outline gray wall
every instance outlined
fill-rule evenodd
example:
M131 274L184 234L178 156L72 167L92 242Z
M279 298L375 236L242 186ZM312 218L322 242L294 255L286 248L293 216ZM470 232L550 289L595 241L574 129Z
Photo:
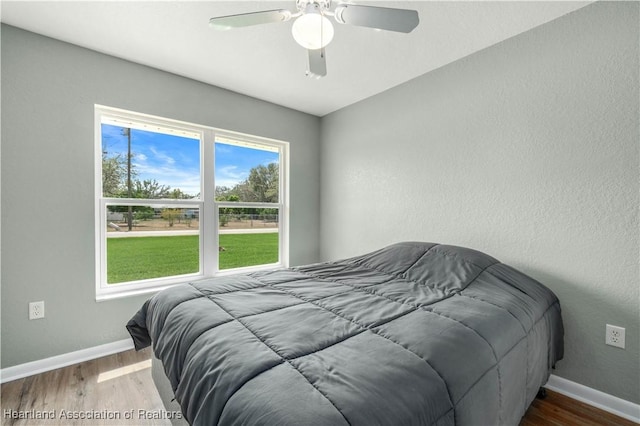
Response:
M566 326L566 355L554 374L636 403L640 402L639 379L639 219L639 4L599 2L323 118L322 126L321 215L321 258L325 260L353 256L400 240L421 240L467 246L486 252L543 282L560 297ZM627 350L604 346L605 323L626 327Z
M133 297L95 303L94 216L94 103L278 139L290 142L291 164L290 194L291 216L290 260L293 265L317 261L319 254L319 118L274 105L170 74L121 60L3 25L2 30L2 267L2 368L127 338L124 325L148 296ZM28 321L27 302L44 300L46 317L42 320Z

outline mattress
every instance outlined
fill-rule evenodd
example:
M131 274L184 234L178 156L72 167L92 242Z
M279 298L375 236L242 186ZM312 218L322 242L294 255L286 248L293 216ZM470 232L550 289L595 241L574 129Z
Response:
M138 350L152 344L186 420L193 425L516 425L557 362L563 355L563 329L560 305L556 296L541 283L485 254L468 248L421 242L403 242L352 258L291 268L212 278L172 287L150 298L126 325Z

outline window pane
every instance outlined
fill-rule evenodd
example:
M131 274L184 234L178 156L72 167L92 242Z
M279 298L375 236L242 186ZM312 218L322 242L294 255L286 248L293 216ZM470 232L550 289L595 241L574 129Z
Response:
M215 144L215 180L216 184L215 191L217 201L267 202L274 203L279 202L279 173L280 155L277 148L252 144L217 140Z
M103 193L105 197L160 199L160 198L189 199L198 197L200 193L200 140L167 133L143 130L102 123L101 127L102 141L102 175Z
M119 206L108 206L106 214L107 278L108 284L196 273L200 270L199 259L199 208L158 208L151 206Z
M228 208L219 208L219 270L277 263L279 259L278 209Z

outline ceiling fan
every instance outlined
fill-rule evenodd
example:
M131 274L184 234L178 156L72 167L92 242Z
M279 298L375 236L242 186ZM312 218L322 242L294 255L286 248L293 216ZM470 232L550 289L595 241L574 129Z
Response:
M292 34L295 41L308 50L308 68L306 74L311 77L320 78L326 75L326 62L325 47L332 41L334 34L333 26L327 17L332 17L339 23L405 33L411 32L419 23L418 12L414 10L358 5L347 3L339 3L332 11L331 6L331 0L296 0L297 13L284 9L269 10L210 18L209 24L213 29L222 30L278 22L283 22L295 19L292 28Z

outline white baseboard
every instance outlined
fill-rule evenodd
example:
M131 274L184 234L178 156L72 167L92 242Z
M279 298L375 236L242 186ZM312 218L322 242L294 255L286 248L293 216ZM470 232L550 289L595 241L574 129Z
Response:
M22 378L86 361L121 352L134 348L133 342L130 338L118 341L72 352L44 359L26 363L6 368L0 370L0 383L8 382Z
M61 355L10 367L0 370L0 384L37 374L124 351L134 348L132 339L122 340ZM588 387L557 376L551 375L545 387L549 389L629 420L640 423L640 405L622 399Z
M640 423L640 405L625 400L594 389L571 381L554 375L551 375L545 387L550 390L557 392L577 400L598 408L634 422Z

